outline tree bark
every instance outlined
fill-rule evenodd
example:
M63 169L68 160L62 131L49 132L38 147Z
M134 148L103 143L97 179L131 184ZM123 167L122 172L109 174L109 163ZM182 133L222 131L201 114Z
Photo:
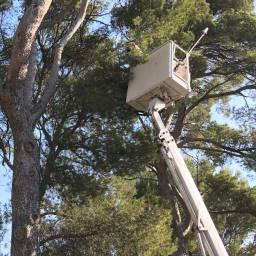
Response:
M39 241L38 237L40 212L39 207L39 192L40 176L39 174L40 162L38 146L33 133L35 124L32 118L31 109L32 111L32 87L36 72L36 52L35 37L41 23L51 4L51 0L34 0L27 9L22 18L14 35L13 46L10 64L7 75L6 83L0 87L1 92L0 99L0 104L4 113L7 117L12 131L14 147L14 154L12 190L12 229L11 252L11 256L35 256L39 251Z
M40 177L39 173L40 163L38 148L37 143L33 135L33 128L30 122L22 123L23 129L19 130L19 134L14 136L14 144L15 148L14 153L14 167L12 189L12 238L11 255L14 256L37 255L39 248L38 238L40 210L39 205L39 193Z
M40 187L40 161L39 148L36 140L34 136L34 129L37 121L41 116L54 93L63 50L65 46L71 38L85 18L89 0L82 0L81 7L79 13L67 33L65 34L55 52L55 57L52 66L50 77L44 93L41 98L42 102L36 107L33 103L33 85L36 73L36 58L37 56L35 38L41 23L50 6L52 0L33 0L22 18L15 34L14 39L11 59L5 84L0 86L0 106L7 117L12 131L14 146L14 154L12 192L12 229L11 256L35 256L39 254L40 195L39 191Z
M14 143L14 156L13 171L12 194L12 231L11 254L13 256L35 256L39 250L38 234L39 226L39 218L40 214L39 207L39 191L40 177L39 173L40 161L38 147L36 140L33 133L34 128L34 124L31 118L31 113L28 109L28 105L26 101L24 101L24 90L17 88L23 88L17 83L14 90L9 86L5 87L3 91L5 96L5 100L1 102L3 110L8 118L12 131Z

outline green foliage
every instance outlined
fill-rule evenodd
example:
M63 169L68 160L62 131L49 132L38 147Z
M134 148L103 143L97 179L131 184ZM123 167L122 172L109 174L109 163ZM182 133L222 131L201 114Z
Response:
M154 1L123 1L122 5L116 6L112 12L112 24L114 28L131 41L133 41L141 48L143 53L147 53L170 39L175 41L187 50L199 36L203 28L209 27L209 33L190 58L190 67L192 75L192 93L183 101L177 103L176 110L184 108L173 120L173 127L174 135L184 138L181 147L192 149L200 149L215 163L223 164L227 157L239 157L245 166L253 168L252 161L255 150L253 146L253 135L248 136L245 130L233 129L211 122L211 109L214 104L220 104L226 112L231 111L228 106L230 99L229 95L237 95L244 96L244 92L249 92L249 88L254 90L253 85L247 89L243 87L249 77L253 81L255 74L255 50L254 29L256 24L255 15L252 11L252 1L199 1L192 1L180 0L171 5L169 1L158 1L157 5ZM245 143L250 144L248 148ZM230 150L229 154L224 153ZM183 124L179 123L182 119Z
M85 173L92 175L131 174L144 171L146 166L157 160L155 149L148 137L148 132L143 131L136 119L136 114L131 108L124 104L129 76L129 67L137 57L135 52L126 53L121 39L121 43L115 43L114 39L110 39L110 31L105 27L91 33L89 27L85 24L66 48L63 60L63 74L60 78L57 92L42 125L46 128L45 142L49 147L43 148L44 153L45 173L44 182L48 187L60 186L60 191L69 184L69 177L78 176L73 180L83 179ZM180 146L185 148L202 150L215 164L222 164L226 161L228 152L230 157L247 155L240 160L246 164L253 159L253 153L247 151L248 137L245 131L232 129L224 125L219 125L211 120L211 107L219 101L226 106L230 100L226 97L217 97L197 102L209 91L216 95L226 93L240 85L243 80L244 73L253 74L255 59L252 36L245 24L251 24L249 28L253 29L255 17L245 8L227 8L216 17L211 9L212 4L202 0L198 1L185 1L178 1L173 5L168 1L126 1L112 10L112 24L115 31L125 33L129 40L137 43L141 48L143 56L153 48L170 39L174 39L187 49L198 36L205 26L210 26L210 32L199 51L194 52L191 57L191 67L193 82L193 91L184 103L177 103L176 111L184 104L188 109L194 105L187 113L182 125L182 129L179 135L182 140ZM61 30L59 29L49 37L49 45L58 36ZM99 2L95 11L96 13L104 9L104 5ZM172 128L175 132L177 119L175 115ZM195 78L205 77L204 81ZM227 74L227 83L225 77L221 74ZM252 135L250 147L253 147ZM245 18L247 23L242 23Z
M232 176L228 170L221 170L219 173L212 176L209 176L205 179L208 185L206 191L206 200L209 204L214 199L214 205L209 208L214 209L213 212L230 211L230 213L223 216L217 215L215 219L218 227L222 232L222 237L224 241L229 247L229 254L235 256L242 255L243 248L243 244L251 233L255 233L255 223L256 213L255 209L256 203L256 187L250 188L245 180L241 179L238 174L236 176Z
M106 255L113 250L119 255L167 255L175 250L176 244L170 227L172 222L169 203L161 197L155 181L145 173L140 179L121 178L113 177L107 180L103 179L97 181L98 185L106 187L103 194L89 197L85 195L82 204L71 200L63 201L56 209L58 215L54 218L47 218L43 223L42 241L49 241L43 245L45 255L73 255L76 251L76 255ZM218 171L205 159L196 164L189 159L187 163L199 187L201 192L212 215L223 240L228 249L230 255L253 255L255 248L249 238L255 231L255 221L256 187L248 187L248 183L237 174L233 175L226 169ZM192 234L186 238L188 249L194 253L198 253L195 238Z
M223 12L228 9L242 10L241 9L248 11L252 11L253 9L253 0L235 0L231 1L227 0L208 0L206 1L210 4L211 10L212 10L214 14Z
M1 0L0 3L0 12L3 12L8 10L12 5L11 1L5 0Z
M42 255L81 255L109 255L114 252L117 255L140 255L144 256L155 255L167 255L173 252L175 245L171 240L171 231L169 227L171 222L171 218L169 213L169 209L164 209L145 200L145 198L135 199L136 192L135 181L125 181L119 178L113 178L109 184L109 189L102 195L86 201L84 205L80 206L74 205L63 205L61 208L64 217L60 216L59 221L58 228L54 227L61 234L62 240L50 242ZM49 229L56 222L49 219L44 227Z
M256 143L255 126L255 106L233 110L229 105L231 97L241 97L246 92L255 90L256 50L255 40L256 26L256 16L252 12L253 4L251 0L220 1L202 0L179 0L175 1L159 0L116 1L110 16L105 17L102 13L107 10L105 1L94 1L94 6L90 6L86 20L67 46L62 60L56 92L47 110L37 126L38 142L40 146L42 182L41 186L42 206L45 211L56 210L57 216L43 219L42 226L43 255L112 255L127 255L156 256L172 254L176 249L177 237L171 227L172 221L170 202L161 197L159 187L160 182L158 174L159 153L156 146L152 140L154 133L145 113L138 113L125 103L128 82L131 77L130 67L147 60L149 52L169 40L173 40L188 50L205 27L210 27L209 33L192 54L190 58L190 69L192 73L192 92L184 99L177 102L173 109L169 109L161 115L167 118L170 113L174 113L170 130L174 136L179 146L189 153L199 152L209 159L196 164L188 158L188 164L200 188L231 255L255 255L255 249L252 241L248 239L255 230L255 187L250 188L246 182L237 175L233 176L228 170L216 171L216 167L228 163L228 157L243 164L251 169L255 168L255 147ZM80 2L60 0L54 2L46 16L38 34L38 73L34 87L34 101L38 103L40 93L48 78L55 48L77 13ZM4 82L10 57L12 39L2 32L0 62L0 80ZM241 125L234 128L212 121L212 109L217 103L227 115L234 117ZM195 237L191 233L186 239L187 245L192 251L197 252ZM100 19L101 24L111 18L111 24L103 25L95 24L94 19ZM2 2L0 8L8 8L7 2ZM237 91L246 85L252 85L249 89ZM138 120L138 114L144 123ZM254 96L248 93L244 96ZM182 218L185 212L181 210Z
M255 233L256 228L255 224L256 216L255 206L256 202L256 187L250 187L245 179L242 179L239 173L233 175L230 170L224 169L217 171L214 166L212 166L208 160L202 160L195 164L192 160L187 161L193 176L197 183L216 226L219 231L224 244L227 246L229 255L239 256L240 255L251 255L250 253L255 252L252 248L251 236ZM192 249L194 247L193 240L188 242L188 246Z
M112 13L113 13L112 23L114 27L119 28L128 27L127 33L131 39L139 45L143 51L149 51L157 47L170 39L176 39L183 47L188 47L195 38L195 36L192 32L192 29L202 29L202 23L205 25L209 23L211 15L209 13L209 8L205 1L177 1L177 3L174 7L170 7L169 1L147 1L142 0L138 1L132 1L123 6L114 9ZM189 31L184 32L183 28L189 25Z
M43 176L42 195L52 190L59 196L60 206L56 206L57 211L63 213L55 218L44 219L43 238L59 235L64 239L53 239L43 245L44 255L108 255L113 251L118 255L168 255L176 250L177 235L171 229L170 202L160 197L159 180L157 170L159 158L156 147L149 137L154 134L145 114L136 112L125 104L127 85L130 78L130 68L140 62L146 61L150 51L171 39L188 49L207 25L211 31L192 54L190 60L190 67L192 74L192 92L186 99L178 101L173 109L169 109L162 115L168 117L169 113L174 113L171 129L180 147L190 151L200 151L210 161L201 161L197 167L193 161L187 160L190 167L231 255L253 255L254 251L251 241L246 244L251 233L255 232L255 191L237 176L233 176L226 169L216 173L216 167L227 163L228 158L238 157L241 163L253 169L255 156L255 136L252 127L243 115L243 109L236 113L237 119L245 121L250 129L234 128L212 121L212 108L218 103L228 116L232 116L234 112L229 106L230 95L239 95L231 92L243 87L247 78L253 78L255 74L255 50L254 29L256 25L255 16L251 11L251 1L235 1L231 6L230 1L199 1L179 0L174 4L170 1L119 1L112 10L111 16L112 31L106 26L93 30L90 25L91 20L84 24L65 50L57 91L38 128L43 134L41 139L43 156L42 161ZM73 17L69 16L65 22L52 27L44 49L46 63L50 63L52 48ZM194 252L198 252L194 234L190 233L186 238L187 247ZM95 16L106 7L99 2L94 11ZM65 2L65 10L69 13L69 2ZM137 177L136 182L123 180ZM46 77L50 68L46 65ZM138 120L139 113L144 124ZM185 212L181 209L182 218Z
M64 56L65 70L73 69L75 62L76 72L68 76L64 74L60 78L58 87L53 101L42 122L44 137L43 143L48 146L41 149L44 153L44 179L42 187L42 194L49 188L56 187L61 194L66 197L69 189L74 192L80 189L87 193L85 186L94 180L90 176L98 177L112 174L125 175L143 171L148 162L155 158L152 142L148 140L148 135L141 129L136 127L136 114L128 105L124 105L129 75L128 68L124 66L127 62L126 56L120 52L120 48L115 48L113 40L108 38L105 34L101 32L84 36L83 29L67 47Z

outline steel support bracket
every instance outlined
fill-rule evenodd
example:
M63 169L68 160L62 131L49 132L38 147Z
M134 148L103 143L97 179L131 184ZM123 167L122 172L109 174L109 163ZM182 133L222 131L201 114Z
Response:
M165 108L166 108L166 104L161 100L159 98L155 98L150 101L148 111L149 115L152 115L154 111L158 112Z
M207 231L207 229L202 225L201 220L200 211L198 212L197 221L197 227L199 231Z

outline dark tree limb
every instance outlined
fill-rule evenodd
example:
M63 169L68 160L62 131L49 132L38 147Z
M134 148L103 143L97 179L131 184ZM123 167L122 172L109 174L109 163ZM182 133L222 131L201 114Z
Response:
M52 65L49 79L48 80L39 102L35 106L35 110L33 114L33 119L35 123L40 117L44 111L47 105L54 94L56 86L56 82L58 77L58 73L64 48L68 42L70 40L81 24L83 22L86 15L86 11L89 3L89 0L83 0L80 9L79 13L77 17L65 35L64 35L55 51L54 59Z
M66 217L67 216L64 212L56 211L52 211L50 212L45 212L40 214L40 216L41 218L49 215L61 216Z
M177 198L174 191L173 192L174 187L169 183L169 178L165 161L161 156L159 163L157 167L157 177L159 182L160 190L164 197L169 200L172 206L172 213L173 217L174 229L179 239L179 245L178 252L183 253L185 253L186 250L185 245L185 239L182 220L181 214L178 203Z
M47 243L56 240L64 240L81 239L85 239L91 236L98 234L101 231L93 231L93 232L81 234L69 233L71 234L56 234L48 237L40 241L40 246L42 246Z
M249 214L255 217L256 217L256 210L246 209L237 209L233 210L219 210L221 211L215 210L210 210L208 211L212 214L218 215L233 214Z
M178 110L178 115L176 123L173 132L172 130L172 135L176 141L178 139L182 132L183 126L184 126L184 122L186 115L186 106L184 100L181 104L181 105Z
M183 221L181 224L182 228L182 234L184 237L191 231L193 226L193 222L189 211L188 210L186 205L182 196L178 190L176 186L172 185L172 190L174 194L178 200L181 205L183 210L184 210L184 214Z
M29 57L28 71L26 76L25 83L26 85L24 89L24 96L26 100L26 104L28 105L28 108L30 111L32 102L33 94L33 86L34 84L37 71L37 59L36 61L37 55L37 48L36 41L34 41L32 45L31 53Z
M212 139L200 138L193 138L187 137L189 138L186 138L178 144L179 147L185 149L199 149L205 151L210 151L214 152L228 155L240 158L244 158L251 159L255 162L255 156L254 158L253 151L254 153L256 149L255 147L251 147L237 148L231 146L227 146L223 144ZM204 144L206 144L209 143L213 145L215 147L208 147ZM192 143L196 143L197 142L203 143L203 145L198 145ZM185 144L189 143L188 144L188 145Z
M182 146L183 149L197 149L205 151L209 151L218 153L225 154L236 157L242 158L244 156L239 155L241 154L235 153L234 153L227 151L215 148L206 147L193 145L191 146Z
M202 102L208 99L219 98L220 98L233 95L241 95L241 91L242 92L246 90L256 90L256 84L253 84L249 85L243 86L237 89L222 93L210 94L209 95L210 90L207 92L200 98L190 106L187 108L186 113L187 114L191 111L198 105Z
M183 144L194 142L198 142L209 143L225 150L228 151L240 154L241 156L245 156L246 155L243 151L245 150L243 149L238 149L228 146L222 144L212 139L200 138L187 137L182 139L184 140L182 141L177 145L180 147L184 148ZM256 148L244 148L247 150L255 150Z
M206 97L213 91L222 85L223 85L228 82L232 79L234 75L229 76L225 81L224 79L224 81L212 86L211 88L210 88L198 99L187 108L186 113L187 115L190 112L200 103L205 100L205 96Z

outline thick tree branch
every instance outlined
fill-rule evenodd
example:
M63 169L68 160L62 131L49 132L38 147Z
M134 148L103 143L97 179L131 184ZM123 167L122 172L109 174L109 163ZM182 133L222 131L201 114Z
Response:
M217 214L215 215L219 214L221 215L228 214L248 214L252 215L256 217L256 211L251 210L247 209L239 209L241 210L235 209L237 210L228 210L218 211L210 210L209 212L212 214Z
M37 69L37 63L36 59L37 55L37 48L36 41L34 41L32 45L32 48L31 53L29 57L29 61L28 70L25 82L26 85L24 89L24 99L26 104L28 104L30 110L30 108L32 103L33 91L33 83L34 85Z
M122 179L126 180L143 180L157 182L159 181L157 179L149 178L140 177L138 176L139 177L125 178Z
M174 130L173 129L172 136L173 136L175 140L177 140L179 136L180 136L184 125L184 121L186 116L186 107L185 102L182 102L181 105L178 110L178 115Z
M86 239L87 237L95 235L101 231L93 231L93 232L82 234L71 234L73 233L67 234L56 234L48 237L40 241L40 246L42 246L46 243L50 242L54 240L63 240L80 239Z
M72 11L77 4L79 0L71 0L68 6L62 5L62 10L57 12L54 12L54 15L51 15L49 19L48 19L43 23L41 27L42 29L49 28L53 27L54 25L58 25L62 23L63 21L63 12L68 13L72 12Z
M178 144L178 146L184 148L183 144L194 142L198 142L209 143L227 151L236 153L242 156L244 156L247 154L243 151L248 151L255 150L256 148L247 148L249 147L242 149L238 149L228 146L222 144L216 141L211 139L202 138L198 138L186 137L188 138L184 138L183 141Z
M63 212L57 211L54 211L50 212L45 212L40 214L40 216L41 218L46 216L49 215L61 216L66 217L66 214Z
M185 238L184 227L182 221L182 216L179 207L178 202L181 199L181 203L183 207L184 201L180 198L177 197L177 192L180 195L177 191L173 191L175 190L175 186L172 186L169 182L169 178L168 174L167 169L168 168L163 158L161 156L157 168L157 176L159 183L161 193L169 200L172 205L171 210L172 211L174 228L178 237L179 237L179 241L177 253L183 253L186 251L185 244ZM177 254L180 255L182 254Z
M184 210L183 223L181 224L182 232L183 237L185 237L191 230L193 226L193 222L191 216L189 212L182 196L176 187L172 185L171 187L174 194L176 198L177 198L183 209Z
M186 113L187 114L192 110L200 103L205 100L205 96L206 97L213 91L222 85L223 85L231 80L234 76L235 75L232 75L230 76L225 80L224 81L212 86L212 87L208 89L205 93L187 108Z
M35 105L33 116L34 122L38 120L44 111L48 103L54 94L56 86L56 82L58 77L58 73L64 48L68 42L72 37L79 27L83 21L86 15L86 11L89 3L89 0L83 0L80 9L79 13L77 17L73 23L70 28L61 40L57 48L56 47L54 58L51 69L50 76L46 85L45 89L42 94L41 98L38 104Z
M195 108L200 103L208 99L219 98L220 98L233 95L241 95L241 91L242 92L246 90L256 90L256 84L253 84L249 85L243 86L235 90L228 91L228 92L212 94L210 94L208 93L212 91L210 90L208 91L200 98L190 106L187 108L186 113L187 114Z
M151 142L154 142L154 138L152 138L152 137L150 129L145 123L141 117L141 116L137 114L139 120L148 138Z
M227 151L219 149L207 147L192 145L194 146L183 146L180 148L187 149L197 149L205 151L209 151L218 153L223 154L225 154L236 157L241 157L239 158L244 157L239 154L235 153L234 153Z
M216 94L210 94L206 96L206 99L215 98L219 98L232 95L240 95L241 92L247 90L256 90L256 84L252 84L250 85L246 85L239 88L235 90L232 90L227 92Z
M34 0L28 8L23 16L15 33L13 47L10 64L8 71L7 78L7 83L12 86L15 86L16 82L22 80L26 79L27 74L29 65L29 59L31 52L32 46L35 39L36 34L41 23L51 4L52 0Z

